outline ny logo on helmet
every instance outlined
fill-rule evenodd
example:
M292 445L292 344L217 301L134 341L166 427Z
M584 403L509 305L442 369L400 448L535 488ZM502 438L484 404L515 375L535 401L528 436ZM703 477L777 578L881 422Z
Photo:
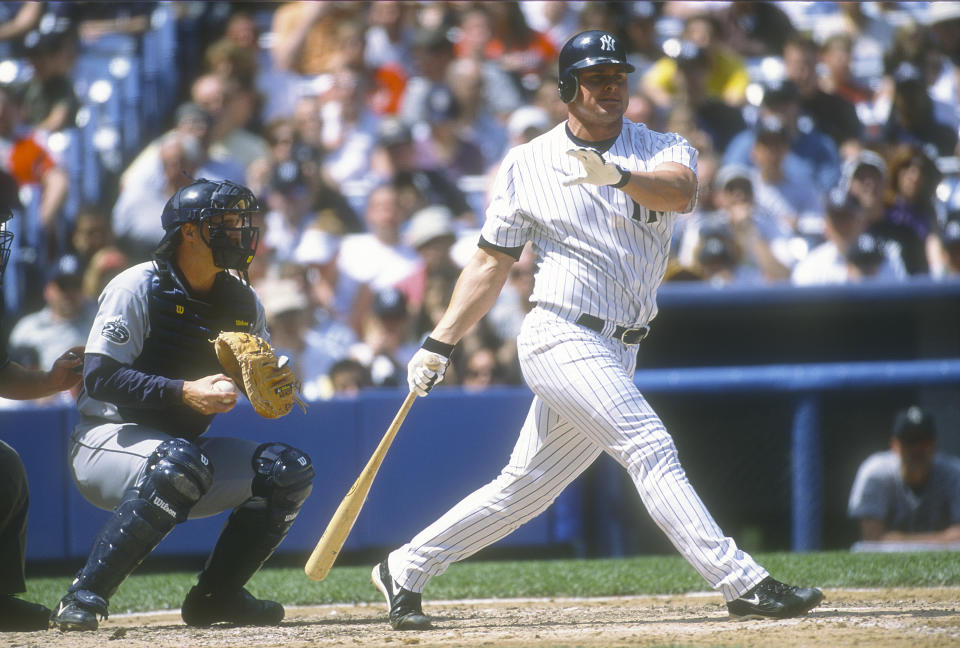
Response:
M615 41L614 37L608 34L603 34L600 39L601 49L605 51L615 51Z

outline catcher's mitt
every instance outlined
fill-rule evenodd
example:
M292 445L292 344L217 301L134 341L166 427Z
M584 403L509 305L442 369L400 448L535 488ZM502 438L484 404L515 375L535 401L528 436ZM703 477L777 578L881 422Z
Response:
M230 376L245 394L257 413L266 418L276 418L286 415L292 408L295 402L305 410L305 405L297 394L297 384L292 370L285 362L281 363L267 342L255 335L242 332L221 332L213 342L217 357L226 374Z

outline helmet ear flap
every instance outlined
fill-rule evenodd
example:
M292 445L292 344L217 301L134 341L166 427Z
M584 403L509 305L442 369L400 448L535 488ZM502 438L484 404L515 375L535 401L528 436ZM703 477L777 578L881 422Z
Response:
M571 103L576 97L579 90L579 81L576 75L572 70L569 70L560 77L558 84L558 93L561 99L565 103Z

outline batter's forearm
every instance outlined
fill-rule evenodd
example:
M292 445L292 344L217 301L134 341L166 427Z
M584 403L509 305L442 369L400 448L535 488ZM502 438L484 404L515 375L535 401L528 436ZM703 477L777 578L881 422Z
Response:
M514 260L506 254L482 249L478 249L462 272L457 282L449 306L430 335L433 339L450 344L456 344L492 307L505 283Z
M50 373L45 371L27 369L14 362L8 362L0 371L0 397L15 400L28 400L42 398L56 393L61 390L54 382Z
M697 188L697 178L691 169L677 163L666 163L649 172L632 172L628 183L620 189L639 204L651 210L669 212L688 211L696 198Z

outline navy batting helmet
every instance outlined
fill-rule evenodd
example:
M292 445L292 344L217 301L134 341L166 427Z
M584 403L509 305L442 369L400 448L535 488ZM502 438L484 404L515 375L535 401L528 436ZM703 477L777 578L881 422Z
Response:
M259 228L252 225L252 218L262 211L254 194L247 188L229 181L216 182L201 178L177 191L166 203L161 216L165 235L154 254L159 258L168 258L175 248L181 226L185 223L208 224L207 228L200 230L204 241L212 250L214 263L217 267L245 271L254 257L259 237ZM235 213L241 220L235 225L224 223L222 216Z
M621 64L627 72L634 72L634 66L627 62L625 49L617 37L603 30L591 30L577 34L568 40L561 50L558 63L558 90L561 100L566 103L573 101L577 95L579 86L576 71L586 68L604 64Z

